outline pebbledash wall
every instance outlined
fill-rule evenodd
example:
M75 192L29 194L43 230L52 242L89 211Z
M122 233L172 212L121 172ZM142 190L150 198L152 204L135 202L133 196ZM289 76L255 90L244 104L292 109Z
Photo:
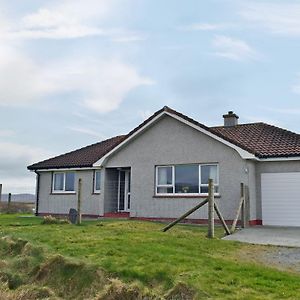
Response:
M255 162L243 160L237 152L231 148L200 132L168 116L164 116L163 118L132 141L125 146L118 152L112 155L108 160L105 167L109 168L126 167L131 167L131 203L130 216L141 218L174 218L178 217L194 206L199 203L199 197L192 198L188 197L158 196L155 195L155 166L162 165L204 163L219 163L219 189L220 197L216 200L223 215L226 220L231 220L233 219L240 200L240 183L243 182L249 185L250 195L250 220L257 220ZM190 219L207 219L207 208L205 207L189 216ZM105 202L111 201L105 191L104 196Z
M40 172L39 185L38 213L39 215L48 214L68 214L70 208L77 208L77 183L79 178L82 178L82 213L88 215L103 215L104 211L103 200L103 194L94 194L93 189L93 182L94 170L80 170L75 172L75 194L62 194L52 193L52 172L44 171ZM103 190L103 185L101 187ZM103 183L104 181L100 182Z
M76 171L75 182L82 177L82 213L88 215L101 216L108 212L116 211L116 189L111 188L112 182L117 182L118 174L115 168L126 167L131 167L131 205L130 216L138 218L176 218L200 202L198 197L193 198L187 197L155 196L155 166L162 165L201 163L219 163L219 190L220 196L216 200L225 219L232 220L238 206L240 197L240 183L243 182L249 186L249 203L250 219L254 225L261 220L261 174L279 172L300 172L300 161L272 162L261 162L242 159L235 150L192 128L168 116L164 117L109 158L103 168L101 175L101 194L93 194L93 170L84 170ZM77 208L77 194L52 194L52 172L45 171L40 173L38 214L67 214L71 207ZM207 208L205 207L191 215L189 219L207 219Z

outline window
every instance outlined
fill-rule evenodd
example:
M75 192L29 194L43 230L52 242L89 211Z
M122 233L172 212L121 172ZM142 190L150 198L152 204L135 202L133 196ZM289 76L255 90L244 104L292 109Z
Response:
M94 176L94 193L100 193L101 189L101 171L95 171Z
M175 166L175 193L198 193L199 191L199 166L197 165L177 165L179 166Z
M187 165L163 166L156 166L156 194L202 194L204 195L208 193L208 179L214 179L215 193L218 193L219 188L218 169L218 164L205 164L201 165L197 164L191 164Z
M53 192L74 193L75 191L75 172L56 172L58 173L53 173Z
M218 183L219 185L218 178L218 165L201 165L200 168L201 179L200 186L200 193L203 194L207 194L208 192L208 183L209 179L213 179L214 185L215 193L218 193Z
M170 166L172 167L157 167L157 193L173 193L173 169L174 167Z

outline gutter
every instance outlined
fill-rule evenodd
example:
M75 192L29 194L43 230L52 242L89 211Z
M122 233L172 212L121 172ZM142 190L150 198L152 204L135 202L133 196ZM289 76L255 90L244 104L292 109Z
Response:
M38 216L39 202L39 198L40 182L40 174L36 171L34 171L36 174L37 175L36 180L36 204L35 215Z

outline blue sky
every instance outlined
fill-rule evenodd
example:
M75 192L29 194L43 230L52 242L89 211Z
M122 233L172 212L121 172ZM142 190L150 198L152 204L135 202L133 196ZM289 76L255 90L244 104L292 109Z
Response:
M116 135L126 133L162 106L167 105L186 114L207 125L222 125L222 114L233 109L240 117L241 123L262 121L300 132L300 1L254 1L142 0L77 0L43 1L37 0L15 1L0 1L0 181L4 186L4 192L33 192L35 183L34 176L25 169L28 164Z

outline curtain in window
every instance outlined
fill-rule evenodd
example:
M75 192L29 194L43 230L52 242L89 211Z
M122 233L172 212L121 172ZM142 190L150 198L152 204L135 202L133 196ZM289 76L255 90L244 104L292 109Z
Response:
M159 167L158 170L158 185L171 185L172 183L172 167Z
M217 183L218 178L217 173L217 166L213 165L209 166L209 179L213 179L214 183L217 184L218 182Z
M58 173L54 175L54 190L60 191L64 190L64 174L62 173Z

